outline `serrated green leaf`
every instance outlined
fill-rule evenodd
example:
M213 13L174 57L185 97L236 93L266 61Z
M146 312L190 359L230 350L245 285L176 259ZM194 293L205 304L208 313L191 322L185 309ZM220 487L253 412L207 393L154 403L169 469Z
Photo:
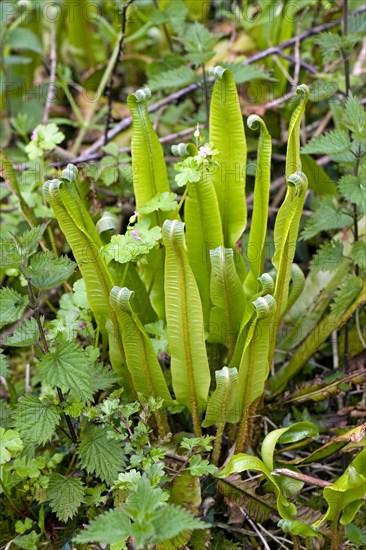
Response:
M26 320L19 325L18 325L15 331L12 336L8 336L3 338L3 345L14 347L24 347L32 345L38 340L39 336L39 331L36 319L33 318Z
M164 211L176 210L178 208L178 204L176 200L177 196L175 193L169 192L164 192L158 194L152 199L139 208L139 213L146 214L159 210Z
M361 269L365 271L366 269L366 245L365 241L363 241L353 242L350 255L356 265L358 265Z
M76 266L75 262L71 261L66 255L58 257L58 256L52 252L48 251L44 252L42 251L33 256L30 261L30 265L24 268L23 272L26 278L30 281L32 285L41 290L45 290L53 288L59 285L69 278L75 270Z
M347 200L355 204L363 210L366 210L366 185L361 183L361 178L351 175L345 175L339 180L338 185L338 189L342 196Z
M90 523L87 529L79 533L74 539L76 543L82 544L90 542L95 542L107 544L121 543L131 534L131 522L124 510L120 508L117 508L100 515Z
M343 245L341 241L331 241L321 245L312 259L311 268L313 272L326 271L333 271L337 269L340 265L344 259L343 252Z
M6 378L8 374L9 365L8 364L8 360L6 356L4 354L4 350L2 349L0 349L0 376Z
M301 153L306 154L325 154L333 156L348 152L351 148L350 140L347 132L343 130L334 130L324 134L314 137L305 145L301 149Z
M0 289L0 328L7 325L15 322L19 320L22 316L26 307L27 307L29 301L27 296L23 296L13 289L5 287Z
M153 91L162 89L164 90L174 88L178 88L186 86L195 81L196 75L194 71L190 68L184 65L183 66L176 68L171 69L160 73L154 76L149 80L147 84L149 88Z
M353 138L359 141L366 141L366 113L364 108L359 99L350 92L346 99L345 106L346 107L344 115L342 121L345 125L353 134Z
M254 65L245 65L241 62L233 64L231 63L222 63L222 67L229 69L232 72L235 82L239 84L255 80L260 80L275 81L268 72L259 68Z
M304 228L301 234L301 238L305 240L310 239L322 231L329 231L337 229L342 229L346 227L350 227L353 223L353 219L351 211L347 211L344 207L339 207L334 203L333 199L327 197L322 199L320 206L307 220Z
M203 24L196 22L185 27L184 38L182 41L184 43L184 47L187 52L186 58L196 66L203 64L210 60L214 55L214 47L221 36L217 34L212 34Z
M194 517L190 512L183 508L175 506L170 506L166 505L162 507L157 518L153 522L154 534L151 539L151 543L155 544L162 543L166 540L169 540L175 537L181 533L188 530L203 529L207 529L209 525Z
M90 379L92 392L95 393L98 391L106 390L115 384L117 380L115 373L102 364L98 364L90 371Z
M61 343L57 344L55 349L43 355L37 367L40 374L45 383L55 387L59 387L73 390L80 400L87 402L91 401L93 394L91 387L91 376L94 366L83 349L77 343L70 342L65 344Z
M337 315L341 316L344 312L352 303L360 293L362 286L362 279L355 275L349 275L342 283L337 290L333 301L331 304L331 310L333 315L337 316Z
M324 63L327 63L339 55L344 45L344 41L341 35L330 32L323 32L317 37L316 42L320 47L322 51L324 59Z
M22 258L21 251L13 239L2 234L0 234L0 268L3 269L14 268L18 268L21 262Z
M23 444L20 435L17 431L10 429L11 430L6 430L0 426L0 465L3 465L11 460L12 456L23 449Z
M29 395L25 395L19 399L14 412L14 426L19 432L24 441L31 444L43 444L50 440L53 436L60 419L60 412L54 404L42 401L36 397Z
M47 489L47 498L50 502L50 507L60 521L66 522L75 515L81 503L83 502L85 493L83 484L81 479L73 477L65 477L55 472L49 479L49 483Z
M77 451L80 461L82 467L86 469L88 473L94 473L110 486L117 478L120 471L124 468L125 462L121 443L108 437L108 429L91 425L88 430L82 434L79 446Z
M361 529L354 524L352 523L351 523L347 525L345 530L347 538L348 539L355 545L357 549L363 547L366 543L366 533Z
M21 236L16 238L19 245L22 250L23 256L26 256L36 251L38 247L38 242L42 237L47 227L47 224L41 224L23 232Z

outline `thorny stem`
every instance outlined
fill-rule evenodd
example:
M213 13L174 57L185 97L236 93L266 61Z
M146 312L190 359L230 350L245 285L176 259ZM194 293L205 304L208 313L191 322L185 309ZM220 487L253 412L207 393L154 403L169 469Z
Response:
M27 281L28 292L30 297L30 307L32 308L34 317L36 321L39 330L40 338L42 345L41 350L43 354L49 353L49 349L45 334L42 323L39 310L39 305L35 297L33 289L31 282L28 279ZM77 437L71 419L67 414L63 413L65 420L69 430L71 440L75 443L77 442ZM60 403L61 402L65 401L61 388L57 388L57 392Z

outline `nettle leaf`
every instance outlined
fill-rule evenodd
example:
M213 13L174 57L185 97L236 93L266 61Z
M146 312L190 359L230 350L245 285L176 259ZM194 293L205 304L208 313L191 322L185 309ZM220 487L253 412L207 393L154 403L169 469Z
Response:
M214 57L214 47L221 36L217 34L212 34L203 24L196 22L186 26L184 33L184 40L182 40L185 49L187 53L186 58L196 66L202 65Z
M92 392L95 393L98 391L106 390L115 384L117 380L116 376L114 371L101 364L97 364L90 373L90 377Z
M3 338L3 344L7 346L14 347L24 347L32 345L38 340L39 336L39 331L36 319L33 318L26 320L19 325L18 325L15 331L12 336L8 336Z
M366 21L364 13L356 13L358 14L350 15L348 18L348 24L349 28L348 30L350 34L359 33L361 34L361 37L363 37L366 31Z
M322 199L320 206L307 220L304 228L301 234L301 238L305 240L310 239L322 231L327 231L349 227L353 224L353 219L351 211L347 211L344 207L338 208L331 198L326 198Z
M9 367L7 358L3 353L4 349L0 349L0 376L6 378L8 374L8 371Z
M306 154L325 154L333 156L345 153L351 149L351 145L348 133L343 130L334 130L324 134L314 137L305 145L301 149L301 153Z
M91 383L91 377L94 367L92 362L85 351L77 344L73 342L67 343L58 343L55 349L42 356L37 368L41 377L45 383L51 386L64 388L68 390L73 390L80 400L86 402L92 401L93 393Z
M82 467L86 469L88 473L94 473L103 481L110 485L117 479L119 472L125 467L125 461L120 441L108 438L108 429L96 426L90 426L88 430L82 434L80 443L77 451L80 461Z
M163 89L163 90L167 89L184 87L190 84L196 80L196 75L194 71L190 68L184 65L183 66L165 71L153 76L148 82L147 85L150 89L152 91Z
M47 498L50 502L50 507L60 521L66 522L75 515L81 503L83 502L85 493L84 487L82 482L79 478L71 477L65 477L56 473L49 478L49 483L47 489Z
M366 242L364 241L353 242L350 255L353 260L360 268L361 269L365 271L366 269Z
M324 63L328 63L330 61L336 56L338 56L341 51L344 44L343 38L341 35L330 32L323 32L317 37L316 42L321 48L324 59Z
M74 539L75 543L82 544L92 542L107 544L112 544L121 543L131 534L131 523L126 513L122 508L117 508L100 515L90 523L87 529L78 534Z
M23 296L16 291L10 288L6 287L0 290L0 328L17 321L22 317L24 311L27 306L29 301L27 296Z
M239 84L255 80L262 80L273 81L277 79L272 78L268 72L261 69L253 65L245 65L241 62L233 64L231 63L221 63L221 66L228 69L232 72L235 82Z
M157 226L150 229L146 225L150 223L146 218L134 225L133 229L128 231L123 235L115 235L111 237L111 242L102 249L108 260L112 259L120 263L126 263L132 261L136 261L146 254L156 246L161 238L161 228Z
M28 255L36 251L38 247L38 242L42 237L47 227L47 224L42 224L37 226L23 232L21 236L16 238L16 240L22 250L23 255Z
M14 239L5 236L0 233L0 265L1 269L18 268L21 262L22 258L21 251L17 245Z
M157 194L157 195L139 208L139 213L144 214L148 214L152 212L160 210L163 211L167 211L176 210L178 206L176 199L177 195L171 192L165 192Z
M346 109L342 121L348 129L352 132L354 139L361 141L365 141L366 129L366 112L364 108L359 99L350 92L347 98L345 103Z
M59 257L51 251L36 253L30 260L30 265L23 269L24 276L38 289L45 290L53 288L61 284L71 276L76 267L76 263L72 261L65 255Z
M157 518L153 520L154 535L151 538L152 545L160 543L164 548L164 541L172 539L183 532L199 529L207 529L209 525L196 518L187 510L181 507L164 505L159 511L159 514Z
M17 431L10 429L11 430L6 430L0 426L0 466L10 461L15 454L23 449L23 444L19 434Z
M342 283L337 290L333 301L331 304L331 308L333 315L337 315L341 316L352 303L356 298L360 292L362 287L362 279L355 275L349 275Z
M339 267L342 262L344 258L343 253L343 246L342 242L338 241L331 241L321 245L314 256L311 265L311 270L316 273L320 271L335 271Z
M31 444L44 444L52 438L55 432L56 428L60 421L60 410L52 403L42 401L35 396L25 395L19 399L14 412L14 426L19 432L24 441Z
M365 210L365 206L366 186L361 182L361 178L351 175L345 175L339 180L338 185L338 189L344 198L349 201L356 204L357 206L363 210Z

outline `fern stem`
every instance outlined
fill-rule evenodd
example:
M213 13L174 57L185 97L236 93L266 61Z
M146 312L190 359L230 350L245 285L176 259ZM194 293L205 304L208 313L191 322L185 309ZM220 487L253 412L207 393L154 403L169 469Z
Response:
M224 422L220 422L217 426L216 436L212 454L212 463L217 466L218 464L221 452L223 434L226 423Z

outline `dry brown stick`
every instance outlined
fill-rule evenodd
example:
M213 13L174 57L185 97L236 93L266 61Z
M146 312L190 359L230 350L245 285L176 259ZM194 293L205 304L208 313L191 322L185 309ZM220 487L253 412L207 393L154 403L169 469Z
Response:
M333 484L331 482L325 481L315 477L297 472L286 468L279 468L274 470L273 475L283 475L303 482L310 485L314 485L323 488Z

